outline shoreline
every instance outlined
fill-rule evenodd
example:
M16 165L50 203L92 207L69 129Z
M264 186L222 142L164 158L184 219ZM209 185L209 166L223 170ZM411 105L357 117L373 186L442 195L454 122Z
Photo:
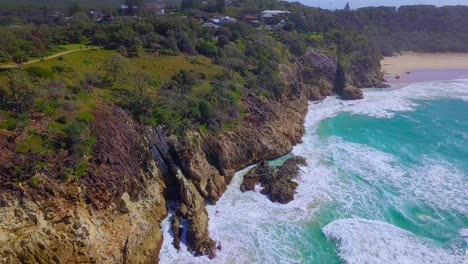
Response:
M391 57L386 57L381 61L382 71L385 77L385 81L389 84L402 84L442 80L448 80L462 78L468 78L468 53L427 53L405 52L399 55Z
M242 246L244 242L264 234L255 229L250 232L241 232L238 230L244 230L250 226L237 223L245 223L247 219L259 224L264 224L267 218L261 215L281 215L286 217L276 220L280 224L282 220L286 221L294 216L298 220L296 208L307 209L303 215L310 215L314 207L309 206L308 200L311 196L306 186L316 186L315 180L323 179L326 174L318 175L309 171L310 176L306 177L311 181L301 181L299 193L295 195L295 204L291 206L284 206L278 207L269 201L259 192L240 193L241 175L250 169L247 167L237 171L224 194L217 204L206 206L209 213L209 230L215 240L220 241L223 246L222 253L213 260L209 260L206 256L194 258L184 247L179 253L172 247L171 240L164 240L162 255L163 262L171 261L183 263L189 262L196 263L223 263L236 260L240 262L255 262L271 253L270 247L278 247L283 251L292 249L285 242L283 246L277 236L269 236L263 237L268 243L261 243L256 247L250 247ZM304 122L305 128L314 127L337 111L342 111L344 106L357 112L362 112L356 104L347 104L343 105L338 102L332 102L338 99L328 97L325 101L325 105L319 108L324 110L321 116L310 114L318 107L310 101L308 109L308 116ZM412 92L404 95L392 89L378 91L383 94L392 94L398 97L396 101L392 96L384 96L386 103L382 105L382 100L377 100L373 105L382 107L384 112L380 112L380 118L386 117L386 113L406 111L396 104L400 100L410 100L409 96L421 96ZM383 221L373 221L371 217L362 220L350 217L344 222L363 223L371 227L387 226L392 231L405 230L387 220ZM308 153L314 153L313 147L308 148L303 144L310 144L306 139L302 143L295 145L292 153L306 157ZM168 218L162 222L162 230L166 236L169 234L170 222ZM326 225L315 225L322 230L330 223L332 227L343 222L338 219L334 219ZM407 245L414 245L424 252L429 252L420 244L414 244L410 241L406 241ZM337 228L333 229L338 239L344 235ZM308 225L310 219L302 218L301 223ZM365 101L356 101L362 104L370 104L369 100ZM303 243L317 243L317 240L311 240ZM261 208L263 214L256 214L250 212L259 212ZM225 243L229 245L226 252L224 247ZM455 255L444 255L444 257L456 257ZM373 236L378 237L380 229ZM419 89L425 93L428 89ZM356 233L362 230L351 230ZM337 254L337 258L340 250L336 250ZM371 93L376 93L377 91L369 91ZM246 213L244 208L249 208ZM329 112L330 108L334 111Z

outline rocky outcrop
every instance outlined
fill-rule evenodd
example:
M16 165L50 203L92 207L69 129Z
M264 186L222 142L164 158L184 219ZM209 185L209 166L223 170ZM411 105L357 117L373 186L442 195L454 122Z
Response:
M342 93L341 98L345 100L359 100L364 98L363 93L361 89L350 86L349 86L345 88Z
M100 104L95 111L91 129L96 138L96 142L92 159L88 160L89 166L88 173L80 179L63 181L60 170L67 166L67 156L51 157L47 164L49 169L36 175L40 180L26 184L16 181L10 180L10 167L30 157L20 158L11 150L11 146L2 141L1 145L6 151L5 159L0 161L0 201L0 263L154 263L158 258L162 240L159 222L166 216L166 207L163 195L165 187L161 172L150 156L141 127L132 121L123 111L111 106Z
M333 56L328 55L321 51L315 49L311 49L296 60L296 65L302 86L305 93L309 100L323 100L324 98L333 94L333 85L334 77L337 67L337 58Z
M261 193L268 196L269 199L273 202L284 204L288 203L294 199L295 191L298 185L298 184L292 180L297 176L300 170L300 166L305 166L306 162L304 158L300 157L294 157L287 160L280 168L270 167L267 161L262 161L244 176L243 182L240 187L242 192L251 191L255 190L255 185L260 184L262 188Z
M188 222L187 239L189 249L197 255L207 255L211 258L215 257L216 244L210 237L208 231L208 213L205 207L205 202L204 193L206 198L213 197L211 193L202 187L207 187L207 181L214 175L208 174L203 174L203 168L208 172L216 170L210 166L205 164L206 159L200 160L203 153L200 148L201 142L187 142L191 136L187 136L187 138L182 141L174 137L168 137L159 126L153 133L151 144L152 151L154 158L159 166L163 169L166 179L179 188L174 190L178 192L178 196L180 200L180 206L177 210L172 226L174 233L174 245L176 249L180 249L180 233L181 233L179 221L186 218ZM195 164L191 163L190 159L197 160L198 155L199 163ZM204 163L206 168L195 166L202 166ZM187 157L181 155L191 155ZM176 181L171 181L172 177ZM187 158L188 160L182 159Z
M371 59L365 60L359 60L352 63L347 71L348 83L353 86L359 88L369 88L373 87L378 88L385 88L389 87L385 82L384 74L381 72L380 58L374 58L372 61Z
M307 99L302 91L291 92L280 101L272 101L261 97L246 88L243 92L243 108L247 113L242 121L242 125L231 130L216 134L203 134L193 131L182 137L166 135L161 128L157 128L153 133L152 145L153 155L166 180L168 193L171 189L175 194L167 193L165 194L177 198L180 203L173 226L174 234L181 233L180 226L176 223L185 219L187 223L187 241L189 250L196 255L207 255L214 258L219 244L210 238L208 231L208 214L205 207L206 202L216 203L225 191L233 176L235 171L266 158L271 159L282 156L290 152L295 144L299 143L304 130L303 122L307 109ZM174 236L174 245L177 249L181 241L178 236Z

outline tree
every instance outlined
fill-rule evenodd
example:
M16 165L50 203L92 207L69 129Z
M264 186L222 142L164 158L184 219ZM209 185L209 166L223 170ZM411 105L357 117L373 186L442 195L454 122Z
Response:
M227 71L229 77L233 77L235 72L237 72L244 75L248 68L248 58L244 54L237 46L236 44L232 43L227 45L226 45L222 52L222 55L218 62L225 67Z
M0 62L5 62L9 61L11 57L10 56L7 52L3 51L0 50Z
M215 111L212 104L209 102L205 100L201 100L198 105L198 109L200 113L200 118L201 116L202 121L207 122L210 118L214 116L215 112Z
M338 64L335 76L335 80L333 89L336 94L341 95L346 86L346 76L345 71L340 62Z
M113 77L113 81L116 82L118 75L119 75L125 72L126 68L126 63L122 56L118 55L115 55L108 58L108 59L104 61L103 68L105 72Z
M29 60L29 56L26 54L22 52L19 52L13 55L13 60L17 65L19 70L21 70L22 66Z
M7 73L8 79L8 90L6 91L7 95L7 101L12 104L15 109L20 112L25 112L32 107L34 102L34 98L36 93L27 73L14 70L12 70Z
M350 11L351 9L349 3L350 2L347 2L344 8L344 11Z
M151 76L148 74L141 71L135 72L137 73L132 74L133 78L132 80L137 88L141 96L144 92L146 87L149 83L151 80Z
M203 41L197 46L197 50L202 54L209 57L213 57L217 56L219 52L218 48L213 42L207 41Z

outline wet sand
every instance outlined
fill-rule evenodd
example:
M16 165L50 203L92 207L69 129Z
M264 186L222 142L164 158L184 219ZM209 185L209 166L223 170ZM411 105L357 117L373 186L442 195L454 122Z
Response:
M446 80L460 78L468 78L468 53L424 53L406 52L397 56L384 58L381 63L385 76L386 81L390 83L410 83L423 81Z

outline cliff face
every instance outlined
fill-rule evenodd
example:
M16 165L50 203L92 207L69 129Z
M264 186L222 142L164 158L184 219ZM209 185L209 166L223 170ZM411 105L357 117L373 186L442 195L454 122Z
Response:
M280 66L281 77L288 87L288 91L280 100L274 101L259 96L247 89L243 90L242 106L245 112L240 125L220 133L201 133L193 131L182 137L169 136L162 128L149 128L138 125L124 112L116 107L101 103L94 112L91 131L97 138L89 164L88 173L82 178L64 182L60 176L70 160L62 154L48 160L48 172L38 175L42 181L38 184L22 184L15 181L12 172L16 167L26 164L34 155L19 158L15 150L15 138L23 135L0 132L0 196L0 263L153 263L158 260L162 237L159 224L166 215L166 199L177 200L180 204L172 225L175 234L181 233L180 220L188 219L187 241L190 250L196 254L214 257L221 241L213 241L208 232L208 215L205 202L216 203L226 190L235 172L248 165L287 154L299 143L304 132L303 124L309 100L319 100L332 94L332 83L336 69L336 59L313 49L294 63ZM174 247L179 248L180 238L176 235L174 239Z
M167 188L179 192L170 196L180 198L180 205L173 223L174 234L181 233L179 222L184 218L188 220L187 240L190 250L197 255L207 255L213 258L216 253L217 243L210 238L208 231L208 216L205 206L205 200L215 204L225 191L236 170L264 159L270 159L282 156L291 151L293 146L299 142L304 131L303 122L307 108L307 98L301 93L288 95L279 102L274 102L261 98L249 91L245 90L244 108L249 114L243 119L243 123L234 129L220 134L211 134L203 135L197 132L192 132L181 138L169 137L160 129L156 129L155 134L153 148L158 165L166 172L166 179L174 185ZM176 235L174 243L177 249L180 241Z
M40 175L41 182L34 185L20 184L8 180L8 176L2 175L0 199L0 263L153 263L157 260L162 239L159 223L166 215L166 208L163 194L165 187L162 174L148 153L142 128L133 122L122 110L101 104L94 113L95 119L91 125L91 130L98 140L94 147L93 160L89 161L89 173L83 179L70 182L64 182L56 177L67 163L65 157L49 161L49 173ZM7 174L15 163L14 144L8 144L8 140L2 143L2 153L6 159L2 159L0 166L0 173Z

